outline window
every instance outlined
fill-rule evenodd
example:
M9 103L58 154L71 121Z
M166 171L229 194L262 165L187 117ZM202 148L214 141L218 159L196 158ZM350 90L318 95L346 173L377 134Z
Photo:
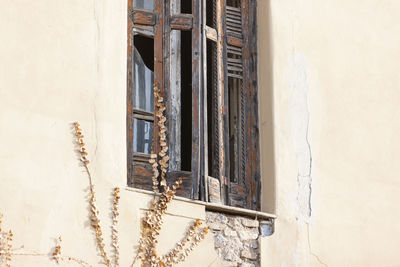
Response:
M256 0L130 0L128 4L129 15L128 24L127 142L128 146L128 184L133 187L152 190L152 171L148 160L152 149L157 153L159 149L157 139L157 119L154 115L153 85L161 90L166 107L169 153L169 171L166 179L172 181L181 176L184 181L182 192L177 193L185 197L256 210L260 210L260 187L257 82Z

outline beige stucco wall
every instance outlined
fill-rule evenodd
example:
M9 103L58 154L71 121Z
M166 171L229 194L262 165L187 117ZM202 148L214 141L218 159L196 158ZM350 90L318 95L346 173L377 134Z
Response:
M400 2L396 0L337 1L261 0L259 4L260 50L260 100L269 105L261 105L261 130L263 150L263 170L271 173L268 146L273 138L275 162L273 166L272 187L263 189L276 192L276 205L263 205L266 210L276 209L277 217L274 236L263 239L263 266L400 266L400 230L398 205L400 198L400 144L398 136L400 129L400 88L398 74L400 55L400 26L398 16L400 12ZM271 117L271 105L274 111Z
M260 115L263 190L262 207L264 211L277 213L274 236L262 238L262 266L400 266L400 257L397 252L400 242L399 210L400 190L399 173L400 143L396 137L400 129L398 100L400 93L397 77L397 65L400 60L400 30L397 16L400 12L400 4L397 0L339 1L259 0L259 43ZM126 179L125 107L126 95L126 1L106 1L46 0L36 1L14 0L0 2L0 159L0 212L4 214L4 228L12 228L15 234L14 247L24 246L22 252L48 254L54 246L54 238L63 235L63 254L84 259L96 266L99 261L93 235L88 222L87 195L88 181L74 151L71 123L78 119L84 128L105 236L109 238L111 188L121 186L121 266L129 266L135 254L139 230L139 219L151 198L147 195L125 189ZM205 219L204 206L177 200L171 207L161 239L161 251L172 246L181 236L189 222L195 218ZM181 266L219 266L210 236ZM50 261L45 257L13 256L15 266L48 266Z
M0 148L0 213L4 214L3 229L12 229L15 235L13 248L25 247L14 253L51 254L56 239L60 234L63 239L62 251L64 255L80 258L97 267L100 261L88 215L88 179L74 151L72 123L77 120L81 122L89 151L90 165L96 187L98 204L106 243L109 249L111 200L112 187L118 186L122 187L120 210L120 240L121 266L130 266L136 254L139 234L139 219L152 198L148 195L126 190L126 28L126 1L108 1L44 0L36 1L15 0L0 2ZM164 252L181 239L189 224L196 218L205 219L204 206L178 201L171 205L160 238L160 253ZM208 236L181 266L218 266L219 262L214 251L212 237ZM14 256L12 266L50 266L47 256Z

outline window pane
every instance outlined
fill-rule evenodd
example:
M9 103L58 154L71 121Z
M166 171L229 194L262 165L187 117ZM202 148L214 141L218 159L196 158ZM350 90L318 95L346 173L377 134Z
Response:
M134 59L133 74L134 78L133 103L134 108L144 110L150 112L154 112L154 97L153 93L154 73L153 71L154 67L154 43L153 39L137 35L139 36L135 36L134 43Z
M154 8L154 0L134 0L134 7L146 9L153 10Z
M153 138L153 123L151 122L146 121L137 119L134 119L133 130L133 151L136 152L140 152L148 154L151 154Z

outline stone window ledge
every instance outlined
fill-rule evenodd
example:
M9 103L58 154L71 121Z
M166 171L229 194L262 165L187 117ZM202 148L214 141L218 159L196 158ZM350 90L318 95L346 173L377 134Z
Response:
M187 202L204 206L206 211L212 211L229 214L234 215L239 215L248 217L259 220L259 221L266 220L276 219L278 217L274 214L257 211L247 209L228 206L220 204L201 201L197 200L193 200L177 196L176 195L175 199L183 202ZM150 191L129 187L125 187L126 190L144 194L151 195L155 194L159 195L159 193L155 193Z

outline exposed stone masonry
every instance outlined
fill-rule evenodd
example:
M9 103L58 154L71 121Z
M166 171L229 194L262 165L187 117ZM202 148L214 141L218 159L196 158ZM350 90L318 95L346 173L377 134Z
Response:
M223 266L226 267L236 266L249 267L260 267L259 244L258 240L260 235L259 230L259 222L245 217L237 216L232 216L214 212L207 212L207 224L209 225L214 236L214 243L216 251L223 261Z

